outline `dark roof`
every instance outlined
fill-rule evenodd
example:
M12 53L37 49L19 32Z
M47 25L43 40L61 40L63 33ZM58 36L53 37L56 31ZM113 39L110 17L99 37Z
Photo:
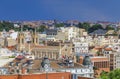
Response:
M57 30L55 29L47 29L46 32L47 35L57 35Z
M91 60L89 56L85 56L83 60L83 65L91 65L91 63L92 65Z
M107 31L105 30L100 29L96 30L93 32L88 34L92 35L96 35L94 34L101 35L105 35Z

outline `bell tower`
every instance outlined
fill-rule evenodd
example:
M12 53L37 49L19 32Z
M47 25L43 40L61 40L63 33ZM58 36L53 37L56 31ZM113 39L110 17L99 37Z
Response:
M22 29L22 25L21 28L21 30L18 34L17 42L18 46L17 44L17 50L19 51L23 51L25 48L25 37Z
M34 31L32 34L32 44L37 45L39 45L39 40L38 33L36 31L36 27Z

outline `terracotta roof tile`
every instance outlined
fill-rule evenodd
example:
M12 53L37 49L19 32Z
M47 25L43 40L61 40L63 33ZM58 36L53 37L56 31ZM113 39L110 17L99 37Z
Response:
M112 48L105 48L106 51L112 51Z

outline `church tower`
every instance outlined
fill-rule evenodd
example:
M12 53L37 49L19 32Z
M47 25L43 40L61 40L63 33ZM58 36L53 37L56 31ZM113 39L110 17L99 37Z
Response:
M18 33L17 44L18 44L17 47L18 52L19 51L23 51L25 48L25 37L21 26L21 32Z
M37 45L39 45L39 40L38 33L36 31L36 27L35 30L32 34L32 44Z

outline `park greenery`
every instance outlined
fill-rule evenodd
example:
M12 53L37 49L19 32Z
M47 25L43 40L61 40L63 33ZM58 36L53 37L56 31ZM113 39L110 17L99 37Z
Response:
M106 25L106 29L107 31L110 30L116 30L114 28L108 25L107 27Z
M64 23L59 23L55 24L55 27L63 27L64 25Z
M11 29L16 29L13 27L13 23L2 21L4 22L0 22L0 31L3 31L4 28L7 32L8 31Z
M94 32L94 31L99 29L108 30L106 31L110 30L114 30L114 28L108 25L106 28L103 28L102 25L98 24L96 24L90 25L90 23L84 22L83 23L79 23L76 27L84 29L89 33ZM0 22L0 31L3 31L4 28L7 32L8 31L12 29L16 31L20 31L21 29L21 27L14 27L14 23L9 22L5 21L1 21L3 22ZM47 29L45 25L40 25L40 26L36 28L36 31L40 32L44 32L45 30L46 29ZM22 31L29 30L34 30L34 28L27 25L24 25L22 29L24 30ZM56 28L63 27L66 25L64 23L57 23L54 25Z
M0 22L0 31L6 30L7 31L11 30L12 29L16 31L21 31L21 27L14 27L14 24L10 22L4 21L2 22ZM27 25L23 25L22 29L23 31L27 30L31 30L34 31L36 29L34 28L33 28ZM42 32L47 28L43 25L42 25L38 27L37 30L38 32Z
M103 79L120 79L120 69L116 69L112 71L108 73L109 72L102 71L100 78Z
M47 30L46 26L42 25L38 27L37 30L39 32L44 32L45 30L46 28Z
M107 24L106 28L103 28L101 24L96 24L90 25L90 23L84 22L83 23L79 23L77 26L77 27L85 29L88 33L95 32L93 31L100 29L109 31L107 30L114 30L114 28L108 25Z

